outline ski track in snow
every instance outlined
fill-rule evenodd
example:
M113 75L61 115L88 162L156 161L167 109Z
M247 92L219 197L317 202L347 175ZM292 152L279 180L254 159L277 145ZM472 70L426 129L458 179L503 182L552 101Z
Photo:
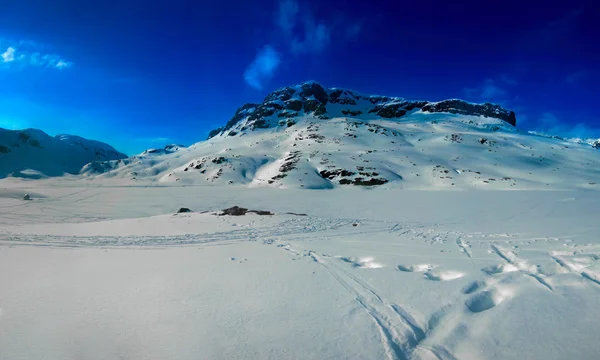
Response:
M412 315L398 304L389 303L367 284L355 276L323 258L314 252L309 250L309 256L317 263L324 267L331 276L343 287L370 316L380 331L381 339L387 359L410 359L414 350L426 338L426 329L419 325Z

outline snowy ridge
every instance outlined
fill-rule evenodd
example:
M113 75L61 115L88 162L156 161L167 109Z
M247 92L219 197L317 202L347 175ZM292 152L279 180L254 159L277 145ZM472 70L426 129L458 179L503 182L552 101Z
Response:
M528 131L530 134L543 137L561 140L579 144L586 144L591 146L596 149L600 149L600 139L586 138L588 139L576 138L566 138L556 135L551 135L543 132L537 131Z
M109 145L98 141L90 140L77 136L61 134L53 138L40 130L34 129L29 129L17 131L0 128L0 179L9 176L32 178L38 178L48 176L60 176L66 173L77 174L83 165L95 160L104 161L126 158L127 156L119 152Z
M247 104L240 108L229 122L209 139L173 153L159 151L151 156L138 156L127 159L92 163L85 166L80 173L94 179L121 178L139 181L193 185L234 185L316 189L330 189L342 186L373 186L427 189L525 189L578 188L594 189L600 181L600 152L586 144L579 144L559 138L547 138L520 131L502 117L513 113L490 104L471 104L456 99L439 102L410 102L400 98L361 95L350 90L330 89L326 91L316 83L305 84L280 89L267 96L262 104ZM461 112L470 111L470 116Z
M322 120L344 116L350 116L367 119L399 119L416 109L432 113L442 112L456 114L490 117L503 120L514 126L517 122L515 113L492 103L476 104L457 99L452 99L435 102L421 101L410 101L403 98L374 95L364 95L351 90L336 88L326 89L317 82L311 81L297 85L281 88L268 95L261 104L248 103L239 108L231 119L224 127L210 131L209 138L216 136L234 136L247 130L251 130L281 126L292 126L295 122L293 118L306 115L312 115Z
M181 145L173 144L169 144L171 145L167 145L163 148L156 148L148 149L144 151L140 154L138 156L158 155L174 153L183 149L185 149L185 146Z

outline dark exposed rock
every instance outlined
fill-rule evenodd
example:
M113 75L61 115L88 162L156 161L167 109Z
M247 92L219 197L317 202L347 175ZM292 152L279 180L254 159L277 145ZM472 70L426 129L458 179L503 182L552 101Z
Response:
M30 135L27 134L23 132L19 132L18 135L19 140L22 142L26 142L30 139Z
M459 134L451 134L449 138L448 137L448 136L446 137L449 141L454 142L461 143L462 141L462 136Z
M222 212L218 215L220 215L241 216L246 214L248 211L248 209L246 208L242 208L237 206L233 206L233 207L222 210Z
M330 92L329 99L332 103L338 103L338 100L341 95L342 95L343 91L342 89L334 89L334 90Z
M329 96L329 100L330 102L344 105L357 105L355 99L346 97L342 98L339 97L343 94L344 94L344 90L340 89L335 89L330 92ZM356 96L352 94L351 95L356 98Z
M319 84L315 82L308 82L301 85L301 89L300 94L301 96L306 97L314 96L319 102L323 104L327 104L328 100L328 95L324 88Z
M307 216L307 214L302 213L286 212L285 214L293 215L298 216Z
M237 109L234 115L228 122L222 130L223 131L224 131L228 130L234 126L240 121L250 114L249 113L248 111L259 106L258 104L248 103L246 104L245 104L241 107Z
M281 112L277 115L277 116L281 118L286 117L291 118L289 117L294 117L298 116L298 113L294 111L285 110Z
M596 149L600 149L600 140L596 140L592 145L592 147Z
M208 135L207 140L212 138L220 133L224 129L221 127L218 128L210 131Z
M261 119L262 120L256 120L252 125L252 129L261 129L268 128L269 126L267 122L265 120Z
M318 101L313 99L308 99L303 102L303 109L305 113L317 111L315 110L322 104Z
M356 116L362 114L362 111L358 110L349 110L345 109L340 112L344 115Z
M247 208L243 208L238 206L234 206L232 207L227 209L221 210L223 211L217 215L224 216L224 215L235 216L242 216L247 214L248 213L255 213L258 215L273 215L275 214L269 211L259 210L248 210Z
M403 107L403 103L397 103L399 104L379 105L375 106L373 109L369 110L369 113L374 113L382 117L387 118L396 118L404 116L407 112Z
M295 169L296 165L300 159L301 152L297 151L294 151L290 153L290 154L285 160L284 164L280 167L279 171L282 173L288 172L294 169Z
M355 175L355 173L344 169L335 169L333 170L323 170L319 173L321 177L331 180L338 176L345 177L349 177Z
M286 109L298 112L296 111L301 111L303 106L302 101L293 99L290 100L286 102Z
M193 211L188 208L181 208L176 212L179 213L188 213Z
M384 96L380 96L372 95L374 96L369 96L368 99L372 104L375 104L381 102L385 102L390 101L390 98Z
M516 127L516 116L514 112L504 109L498 105L489 103L479 104L474 104L455 99L447 100L434 103L429 103L422 108L423 111L434 112L446 112L456 114L482 116L496 118L503 120Z
M327 111L325 105L323 104L319 104L315 111L314 110L314 115L319 117L323 119L323 115L325 115Z
M212 160L213 163L217 164L221 164L227 161L226 160L224 157L217 157Z
M243 121L239 128L234 128L235 132L285 125L277 122L270 123L266 118L272 116L287 118L299 116L301 111L307 114L311 114L320 119L327 119L337 115L328 113L327 106L328 102L350 106L340 111L344 115L356 116L362 114L361 110L350 107L357 104L357 100L369 101L372 105L371 109L363 110L381 117L390 119L403 117L410 111L417 109L432 113L443 112L466 115L491 117L503 120L513 125L516 125L516 116L514 112L504 109L498 105L488 103L482 104L475 104L456 99L446 100L438 102L416 101L408 101L400 98L381 96L367 96L342 89L327 89L315 82L308 82L292 87L286 87L276 90L268 95L261 104L246 104L237 110L235 114L223 128L215 129L209 133L209 138L226 132ZM501 128L497 127L491 130L498 130Z
M271 180L269 183L273 183L274 181L283 179L283 178L287 177L287 174L286 173L282 173L280 174L279 174L271 178L272 182Z
M34 139L30 139L29 142L30 145L34 147L41 148L42 148L42 147L38 140Z
M429 102L425 101L412 101L414 102L409 102L404 106L404 110L409 111L411 111L415 109L416 108L422 108Z
M352 183L353 185L362 186L371 186L382 185L388 182L388 180L381 178L372 178L368 180L364 180L361 178L356 178Z
M294 88L290 87L284 87L273 92L265 97L264 102L269 102L273 101L278 100L286 101L290 99L296 91Z
M479 142L482 144L486 144L488 141L488 139L484 138L480 138Z
M248 116L248 120L252 121L255 120L263 120L264 122L264 117L267 117L273 115L278 109L272 106L260 106Z
M318 142L323 142L321 141L325 139L325 136L319 134L313 133L309 134L306 138L316 140Z
M255 214L263 216L268 215L273 215L275 214L269 211L259 210L248 210L248 213L255 213Z

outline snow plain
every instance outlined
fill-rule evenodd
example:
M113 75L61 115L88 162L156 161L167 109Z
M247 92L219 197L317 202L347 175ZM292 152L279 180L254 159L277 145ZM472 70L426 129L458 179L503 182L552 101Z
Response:
M391 188L338 188L331 190L259 187L168 184L110 179L88 180L70 176L33 181L11 178L0 181L0 359L479 359L591 359L600 356L597 332L600 315L600 246L598 216L599 192L592 190L414 190ZM273 211L276 215L216 216L213 212L235 205ZM181 207L190 207L194 213L174 214ZM32 195L32 201L22 201L24 192Z

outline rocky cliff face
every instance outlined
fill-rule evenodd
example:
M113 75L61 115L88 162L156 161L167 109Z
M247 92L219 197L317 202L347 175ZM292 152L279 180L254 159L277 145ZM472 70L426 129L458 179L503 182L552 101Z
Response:
M515 113L492 103L476 104L456 99L446 100L438 102L418 101L410 101L402 98L370 95L364 95L347 89L331 88L326 88L315 82L306 82L299 85L279 89L271 93L260 104L248 103L239 108L225 126L214 130L209 133L209 139L216 136L235 136L242 132L263 128L268 128L282 126L292 127L296 122L295 118L302 115L312 115L316 118L324 120L336 117L344 117L396 119L400 119L410 112L416 110L433 113L441 112L455 114L481 116L500 119L514 126L516 125L516 118Z

